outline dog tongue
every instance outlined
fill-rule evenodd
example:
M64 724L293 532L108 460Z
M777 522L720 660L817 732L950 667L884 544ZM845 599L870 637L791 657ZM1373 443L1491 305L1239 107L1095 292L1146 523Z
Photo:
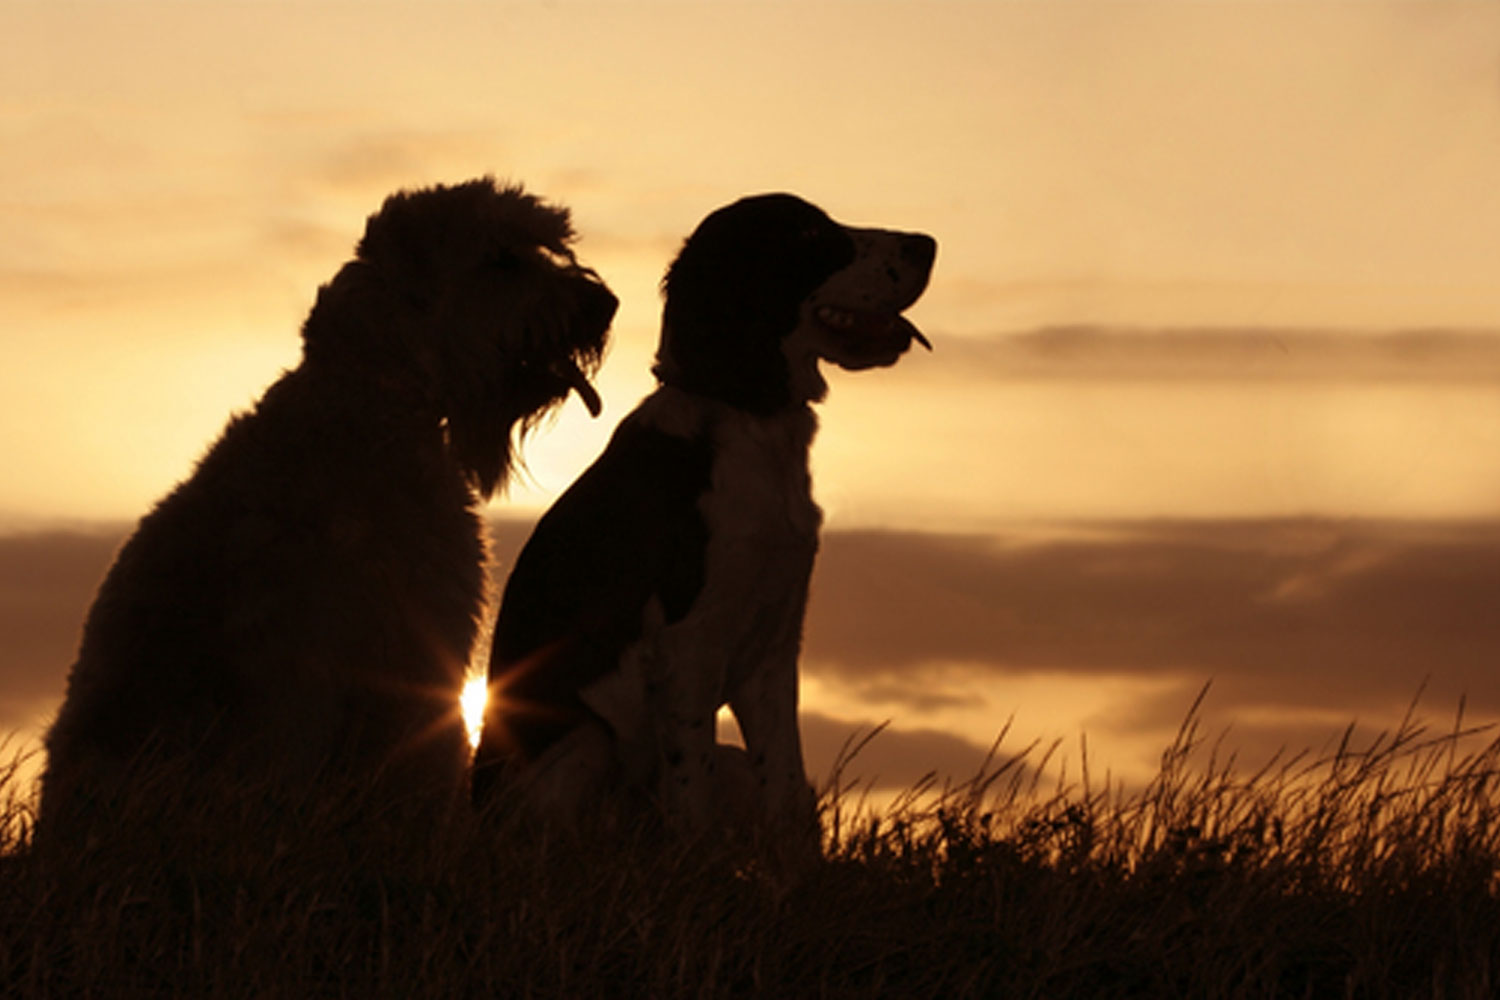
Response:
M597 418L602 411L602 403L600 397L579 368L570 359L558 365L558 372L577 393L587 408L591 416Z
M932 346L925 336L902 314L875 310L846 309L824 306L817 313L817 319L836 333L874 340L896 336L904 337L906 342L915 341L931 352Z
M898 316L898 324L903 327L910 338L918 343L929 352L933 349L931 344L918 328L903 316Z

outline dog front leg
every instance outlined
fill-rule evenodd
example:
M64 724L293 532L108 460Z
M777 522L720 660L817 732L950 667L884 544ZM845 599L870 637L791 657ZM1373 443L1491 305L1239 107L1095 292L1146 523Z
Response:
M763 816L767 826L797 837L810 833L816 845L816 799L806 777L798 725L798 642L794 639L777 645L754 671L745 676L729 700L744 739L751 769L758 785Z
M666 662L689 664L690 669L651 677L646 689L655 723L661 773L658 785L660 804L670 824L694 833L707 829L716 810L716 770L718 763L715 722L724 672L723 659L702 644L696 644L694 657L677 655L664 658Z

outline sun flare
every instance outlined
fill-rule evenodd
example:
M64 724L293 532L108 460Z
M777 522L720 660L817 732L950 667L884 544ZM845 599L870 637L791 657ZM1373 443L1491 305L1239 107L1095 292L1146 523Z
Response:
M487 680L484 674L472 676L466 681L461 694L460 701L468 738L472 747L477 747L479 743L485 707L487 702Z

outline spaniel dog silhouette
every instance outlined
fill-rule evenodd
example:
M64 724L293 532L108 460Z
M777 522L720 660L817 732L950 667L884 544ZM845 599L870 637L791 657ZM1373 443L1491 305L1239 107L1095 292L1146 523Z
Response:
M110 838L122 822L150 822L177 836L182 816L160 814L157 792L219 832L236 832L224 813L264 811L243 790L272 795L279 804L357 784L384 811L406 802L421 816L465 796L469 750L458 701L486 594L485 543L477 505L508 477L514 446L541 416L575 390L595 415L600 401L585 375L598 367L617 302L598 276L575 259L569 213L514 187L485 179L394 194L369 221L354 257L321 289L302 330L302 361L273 384L249 413L235 416L192 474L144 517L107 574L87 618L64 704L49 734L37 841Z
M540 520L509 576L495 629L490 666L490 698L473 778L476 800L483 807L510 799L534 803L532 811L569 824L587 818L622 790L631 805L655 805L671 826L699 831L709 824L815 828L815 802L804 771L797 721L799 648L822 515L811 495L808 456L817 423L811 405L826 395L821 360L852 370L893 365L921 335L901 314L925 290L937 248L928 235L845 227L799 197L774 194L746 198L710 214L684 244L664 279L665 311L654 373L661 385L620 423L605 451ZM744 734L744 752L717 744L715 712L727 703Z

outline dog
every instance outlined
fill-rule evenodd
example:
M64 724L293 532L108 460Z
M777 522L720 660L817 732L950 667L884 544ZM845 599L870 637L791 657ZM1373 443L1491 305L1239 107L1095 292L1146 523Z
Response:
M688 238L665 276L662 332L653 372L660 386L621 422L601 456L545 513L513 565L495 625L489 671L490 692L473 779L476 802L485 811L507 797L521 796L540 814L568 824L585 819L615 792L656 807L669 825L689 831L750 821L760 828L816 828L816 803L805 774L797 722L797 660L822 515L811 494L808 457L817 424L811 405L826 397L821 360L852 370L890 366L924 336L901 313L924 292L937 245L928 235L845 227L797 196L773 194L744 198L709 215ZM727 703L741 728L744 752L716 744L716 712Z
M146 756L186 785L172 791L210 824L213 798L230 811L251 811L233 788L295 793L374 783L377 809L410 799L420 814L465 797L469 749L458 701L486 596L485 542L477 505L507 480L516 444L541 416L575 391L596 416L601 402L587 378L600 364L617 301L596 273L577 262L568 210L488 178L393 194L369 220L354 257L320 291L302 328L302 361L273 384L249 413L235 416L192 473L145 517L117 555L88 614L64 703L49 733L37 838L112 833L121 823L150 813L139 763Z

